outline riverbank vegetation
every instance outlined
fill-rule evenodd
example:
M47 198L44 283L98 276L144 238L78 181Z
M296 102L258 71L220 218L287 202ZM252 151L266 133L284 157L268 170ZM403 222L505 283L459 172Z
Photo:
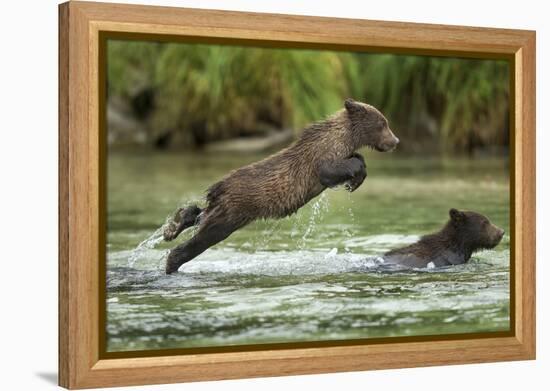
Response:
M250 137L259 137L291 129L296 138L304 125L323 118L340 109L346 96L367 102L379 108L386 116L401 141L402 150L465 153L493 150L506 153L508 144L509 68L506 61L292 49L279 49L197 44L112 41L108 43L108 111L109 143L114 144L145 145L158 148L198 149L221 140Z

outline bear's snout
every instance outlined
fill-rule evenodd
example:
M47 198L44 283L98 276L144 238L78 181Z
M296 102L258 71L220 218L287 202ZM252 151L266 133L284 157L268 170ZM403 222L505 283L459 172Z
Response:
M396 148L400 141L389 128L386 128L383 133L382 139L381 142L376 149L379 151L384 152L388 152L393 150Z
M495 231L493 243L493 247L497 246L499 244L503 237L505 233L504 229L498 227L493 225Z

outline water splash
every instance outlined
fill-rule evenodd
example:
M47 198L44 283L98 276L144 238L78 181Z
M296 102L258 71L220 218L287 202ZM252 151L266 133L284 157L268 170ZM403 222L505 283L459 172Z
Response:
M330 259L334 258L337 254L338 253L338 249L336 248L332 248L325 256L324 258L326 259Z
M136 248L132 250L128 259L128 267L133 268L136 262L137 261L145 257L146 252L154 248L163 241L164 224L155 231L148 237L138 244Z
M351 194L352 193L348 193L348 199L350 206L348 206L347 211L350 217L352 227L353 226L355 225L355 216L353 210L354 206L355 207L354 199Z
M290 238L294 240L301 231L302 233L302 229L301 229L303 224L302 219L302 213L299 212L289 218L293 219L293 223L292 227L290 231Z
M343 211L348 214L349 218L349 223L342 227L342 232L345 237L348 241L354 238L356 233L353 229L356 223L355 216L353 211L354 205L354 199L349 191L347 195L348 201L348 205L347 207L343 205L340 207L345 210ZM349 246L345 245L344 249L346 253L350 253L351 249Z
M425 273L430 273L436 276L445 276L445 282L456 284L481 280L484 282L499 279L508 268L509 250L479 254L481 259L474 259L466 264L447 267L434 267L430 265L424 268L411 269L397 265L386 264L381 256L362 253L349 253L339 252L337 248L321 250L259 251L252 253L227 248L221 249L214 248L200 255L198 259L188 263L176 274L169 276L160 273L155 262L166 252L162 250L151 250L146 253L146 262L137 269L126 267L124 263L128 257L126 252L110 254L108 261L112 265L108 271L108 289L123 285L145 286L162 288L158 284L172 283L174 279L178 281L200 278L206 282L235 282L235 289L241 289L243 282L240 278L277 277L284 281L284 277L295 276L302 278L314 276L330 276L336 280L344 279L344 274L354 273L350 281L362 278L363 273L371 276L365 278L383 278L385 273L398 273L403 277L398 284L409 284L411 278L421 277ZM272 285L267 284L264 288L268 289ZM507 279L501 282L507 284ZM396 282L392 280L386 283Z
M322 193L318 199L314 202L311 209L311 213L307 227L304 233L298 246L302 250L306 247L307 241L309 237L315 230L320 222L322 221L323 213L327 212L329 208L328 197L327 199L326 193Z
M139 260L147 258L146 254L148 251L153 249L164 240L163 233L167 225L174 217L175 212L166 216L164 224L163 224L150 235L142 241L132 250L131 249L127 264L129 268L133 268L136 262ZM200 203L199 199L190 199L180 202L176 211L182 208L186 208L191 205L195 205ZM161 269L169 252L168 250L162 252L162 255L157 260L158 268ZM186 230L191 233L191 236L195 234L198 228L197 226L193 226L192 229Z
M274 236L280 229L281 224L281 220L276 220L271 222L270 222L266 229L262 230L257 240L254 241L254 247L256 250L261 249L269 248L269 244Z

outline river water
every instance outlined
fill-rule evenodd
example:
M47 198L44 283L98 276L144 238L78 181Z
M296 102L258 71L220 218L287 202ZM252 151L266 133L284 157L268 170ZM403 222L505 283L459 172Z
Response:
M351 194L342 189L328 190L290 217L281 220L256 222L239 231L181 268L179 273L167 277L163 272L165 258L170 248L190 237L192 230L186 231L173 243L162 243L160 227L177 207L201 200L207 187L230 170L259 159L260 155L233 156L198 154L111 151L108 156L107 277L107 351L123 351L309 341L500 331L509 329L509 238L508 233L494 250L478 252L468 264L446 268L403 271L387 270L380 266L377 257L389 249L415 241L422 235L438 229L446 222L450 207L479 211L509 233L509 186L507 161L498 159L412 159L393 154L366 153L368 177L360 189Z

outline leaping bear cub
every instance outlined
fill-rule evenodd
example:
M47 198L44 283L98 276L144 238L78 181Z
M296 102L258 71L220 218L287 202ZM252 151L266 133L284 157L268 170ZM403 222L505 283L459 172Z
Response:
M351 192L358 188L367 176L364 158L355 151L365 146L384 152L393 150L399 142L390 129L386 118L373 106L347 98L344 108L325 120L311 124L304 129L299 139L292 145L269 157L233 171L208 189L206 197L207 204L204 210L194 205L177 211L173 220L164 231L165 241L173 240L186 228L198 225L197 233L187 241L172 249L167 259L165 270L167 274L177 271L180 266L196 257L210 247L227 238L231 233L257 219L278 218L289 216L326 189L342 184Z

